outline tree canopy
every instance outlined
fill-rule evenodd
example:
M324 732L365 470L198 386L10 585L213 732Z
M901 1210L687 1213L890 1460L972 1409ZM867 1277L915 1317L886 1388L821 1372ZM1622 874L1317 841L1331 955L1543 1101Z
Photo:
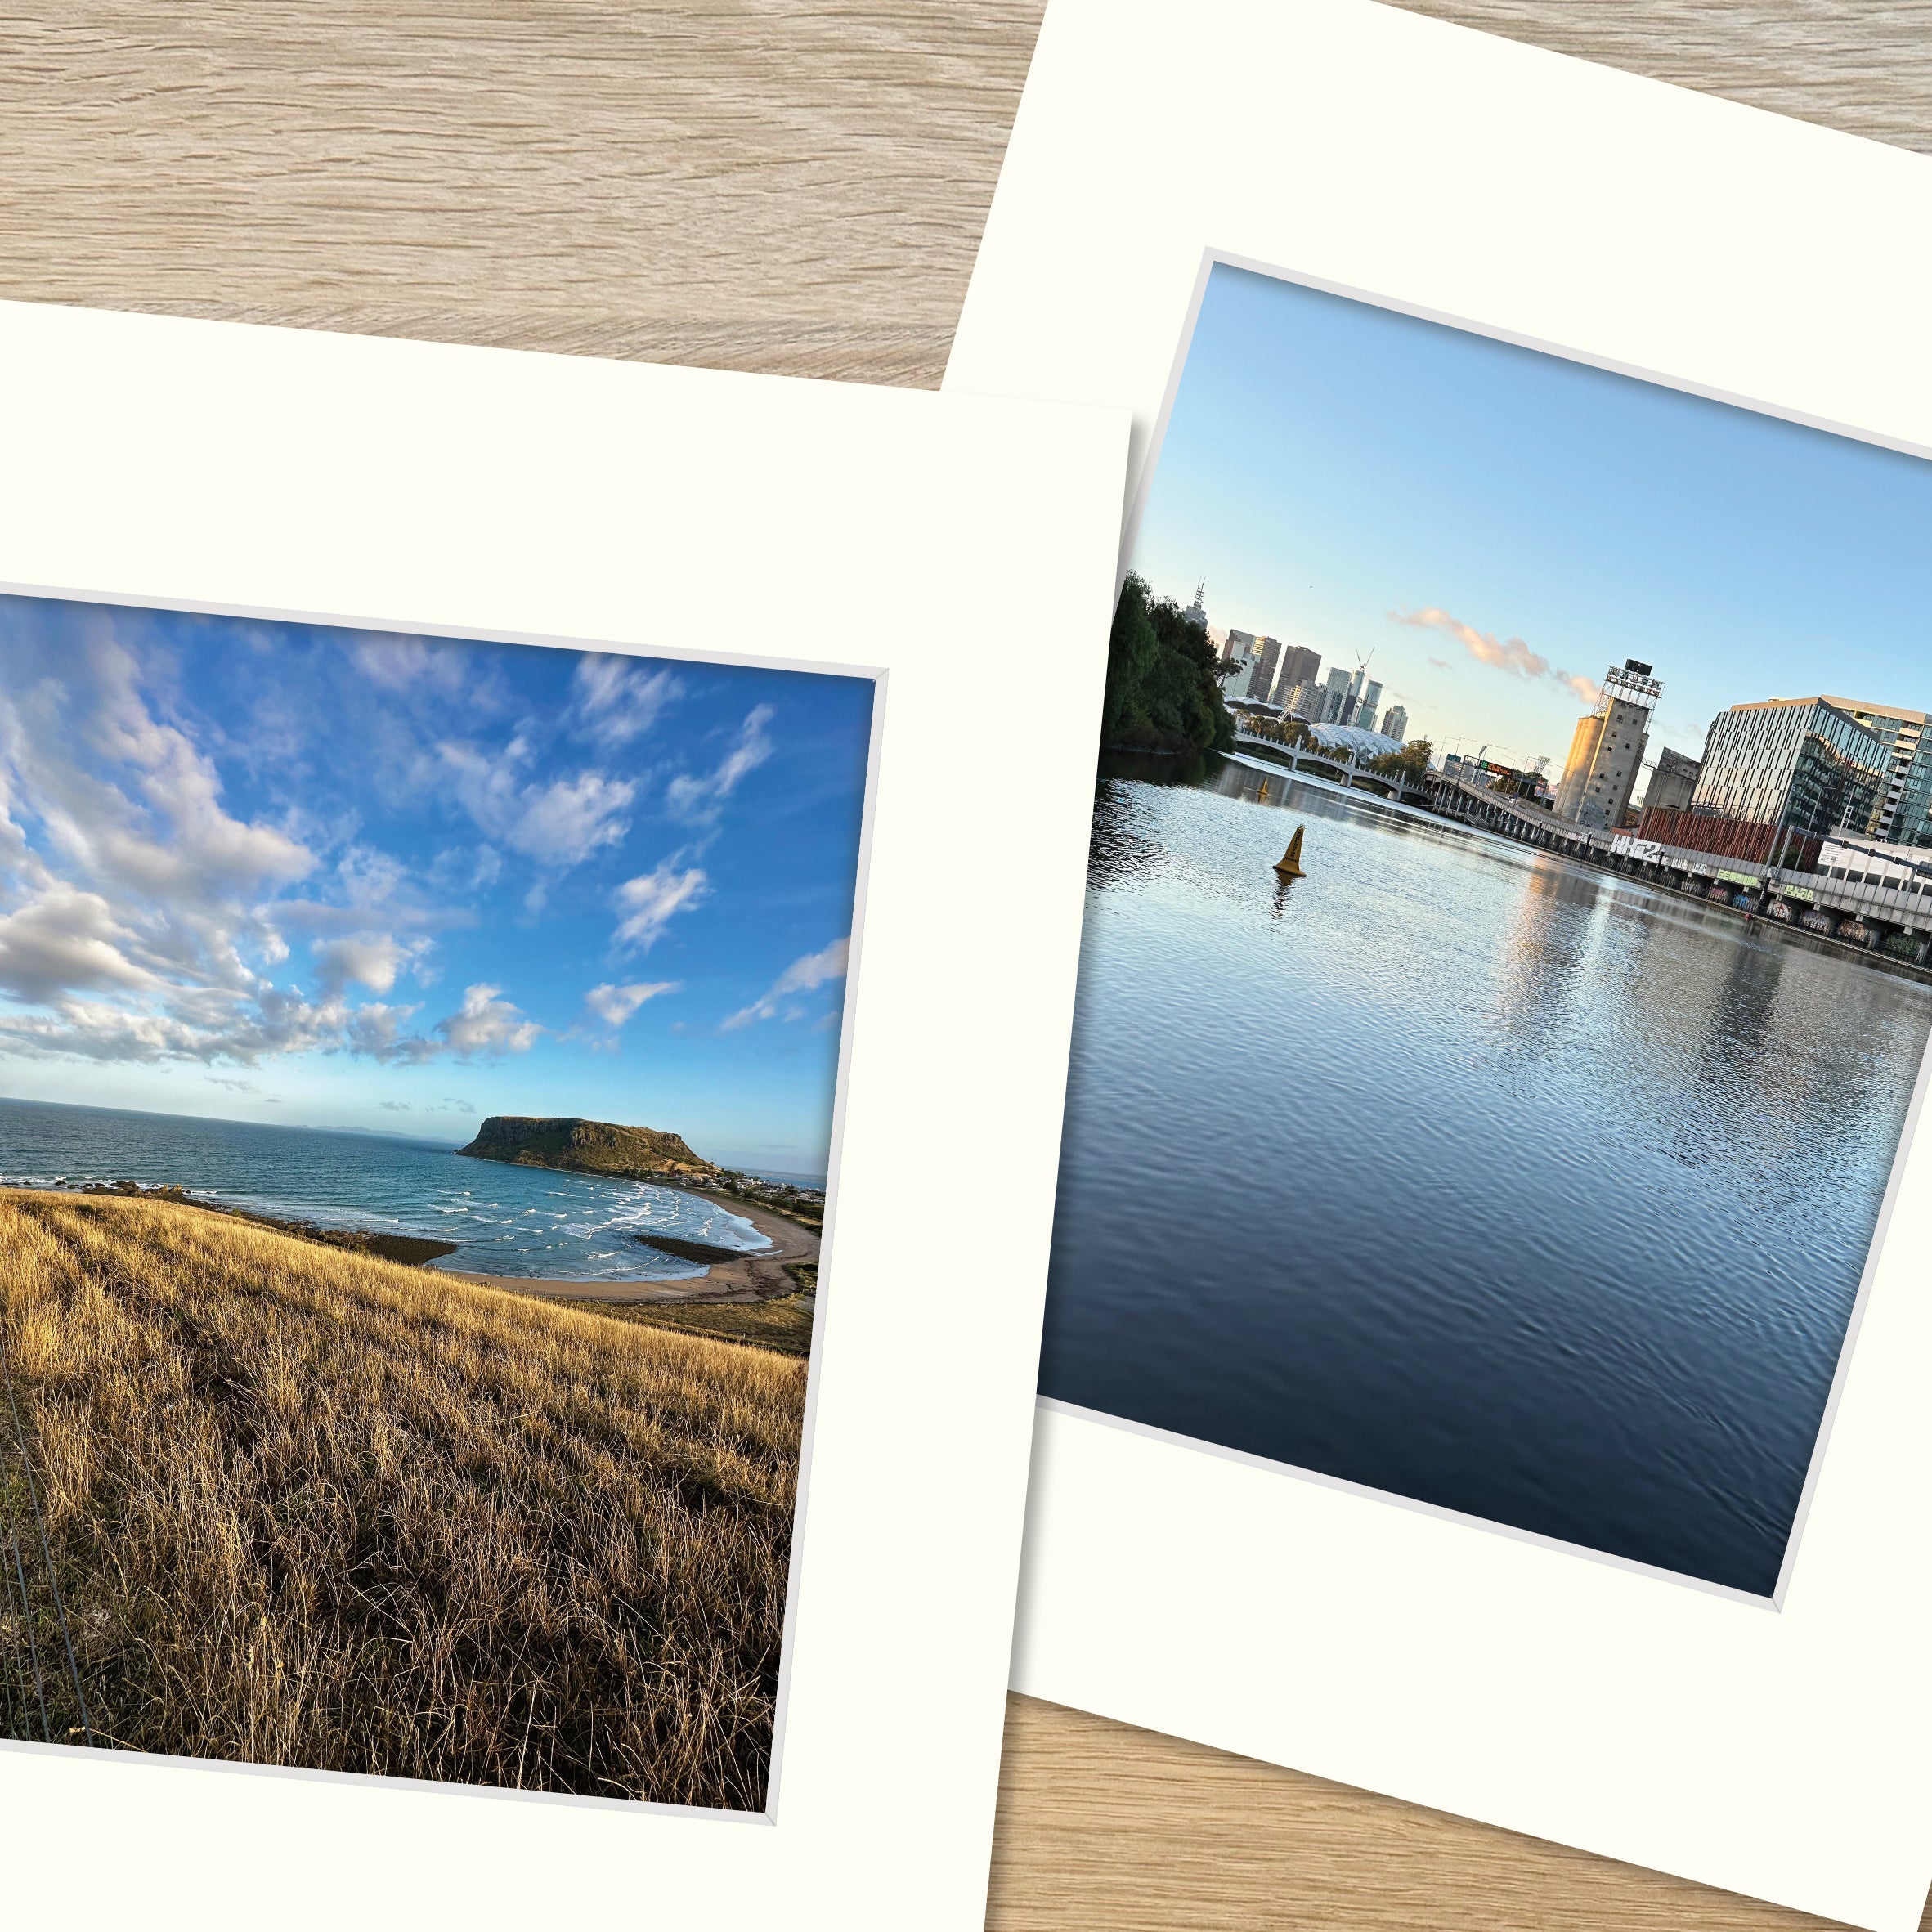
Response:
M1110 747L1197 755L1204 751L1229 749L1234 742L1233 729L1215 678L1216 653L1202 626L1188 620L1172 598L1153 598L1145 579L1130 572L1118 602L1113 625L1101 732L1102 744Z
M1405 744L1399 751L1384 755L1371 761L1369 767L1370 770L1381 775L1405 777L1419 782L1428 772L1433 746L1428 739L1417 739Z

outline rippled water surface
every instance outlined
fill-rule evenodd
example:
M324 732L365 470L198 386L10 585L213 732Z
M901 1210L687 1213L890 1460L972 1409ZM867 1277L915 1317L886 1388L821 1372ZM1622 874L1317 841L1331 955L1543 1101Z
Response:
M1221 760L1195 785L1109 779L1097 814L1042 1388L1062 1401L1756 1593L1774 1586L1932 1018L1932 988L1759 930L1671 894L1243 763ZM1296 823L1306 823L1305 878L1283 888L1271 869Z
M217 1201L285 1218L428 1236L458 1244L457 1250L432 1266L508 1276L589 1280L686 1278L702 1272L702 1267L645 1247L634 1237L647 1231L753 1250L769 1245L747 1222L682 1190L459 1157L446 1146L403 1138L0 1100L0 1186L70 1186L114 1180L181 1186Z

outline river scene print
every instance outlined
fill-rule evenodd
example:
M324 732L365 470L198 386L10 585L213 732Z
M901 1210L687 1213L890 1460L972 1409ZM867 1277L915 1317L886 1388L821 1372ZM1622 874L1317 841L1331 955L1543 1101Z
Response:
M1922 461L1267 276L1216 264L1190 345L1114 625L1040 1392L1051 1402L1758 1598L1777 1590L1932 1028L1932 699L1910 563L1932 495Z

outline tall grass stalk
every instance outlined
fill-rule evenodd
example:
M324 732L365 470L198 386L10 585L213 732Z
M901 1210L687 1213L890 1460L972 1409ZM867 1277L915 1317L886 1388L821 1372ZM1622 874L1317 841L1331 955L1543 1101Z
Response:
M96 1728L123 1749L712 1806L760 1807L766 1783L804 1396L805 1364L766 1352L609 1320L321 1247L187 1206L0 1190L0 1338L19 1395L82 1682ZM47 1625L11 1609L0 1620L0 1677L22 1710L35 1634L59 1736L74 1700L45 1670ZM19 1486L10 1443L0 1490Z

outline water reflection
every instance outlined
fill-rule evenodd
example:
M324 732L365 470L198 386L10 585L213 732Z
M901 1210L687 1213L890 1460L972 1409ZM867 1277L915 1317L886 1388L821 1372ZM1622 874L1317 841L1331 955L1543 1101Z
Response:
M1932 991L1625 879L1236 760L1208 760L1190 781L1102 778L1042 1388L1060 1399L1749 1589L1773 1583L1932 1015ZM1296 822L1307 826L1302 880L1271 871Z

